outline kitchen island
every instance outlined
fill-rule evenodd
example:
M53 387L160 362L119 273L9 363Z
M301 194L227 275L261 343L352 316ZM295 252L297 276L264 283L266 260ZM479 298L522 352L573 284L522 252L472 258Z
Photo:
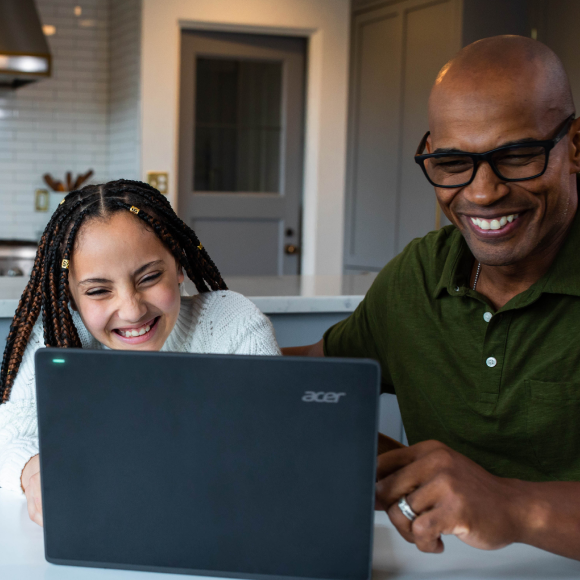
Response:
M226 282L229 288L246 296L263 312L272 320L280 346L286 346L307 344L319 341L324 331L337 322L347 317L360 303L376 276L376 272L358 275L342 276L285 276L227 277ZM24 277L0 277L0 341L4 341L20 297L27 281ZM185 289L190 294L194 294L197 290L188 278L185 283Z
M374 546L372 560L372 579L377 580L491 580L531 580L573 580L580 577L580 562L561 557L523 544L514 544L497 551L478 550L463 543L454 536L444 536L445 550L443 554L431 554L419 552L415 545L407 542L400 536L384 512L376 511L374 523ZM180 577L172 574L61 566L47 563L44 557L43 529L31 522L28 516L24 496L0 489L0 542L3 548L0 564L0 578L8 580L16 579L25 580L174 580ZM181 576L193 579L208 578L199 576Z
M246 296L263 312L270 318L274 326L278 343L283 347L309 344L319 341L324 333L329 327L350 315L360 303L376 276L376 272L367 274L340 276L269 276L247 277L225 277L229 288ZM0 344L3 350L4 340L8 333L10 323L27 280L22 277L12 278L0 276ZM406 441L396 399L393 395L381 395L380 430L398 441ZM185 288L189 294L195 294L195 288L192 282L186 279Z

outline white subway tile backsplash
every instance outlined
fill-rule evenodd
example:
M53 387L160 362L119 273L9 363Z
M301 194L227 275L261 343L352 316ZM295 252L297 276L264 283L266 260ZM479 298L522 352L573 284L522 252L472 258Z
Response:
M91 182L101 182L119 178L140 179L140 88L139 84L141 0L44 0L37 0L41 21L56 27L56 34L48 38L53 58L53 74L51 78L11 91L0 90L0 238L37 239L50 215L34 211L34 189L46 187L41 176L47 172L62 181L68 169L78 174L92 168L96 172ZM76 5L82 6L82 14L79 18L73 14Z

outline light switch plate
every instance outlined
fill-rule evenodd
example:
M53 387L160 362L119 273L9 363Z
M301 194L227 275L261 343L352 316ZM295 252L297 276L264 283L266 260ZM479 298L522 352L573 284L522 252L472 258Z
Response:
M159 190L160 193L167 195L168 191L168 172L156 172L148 171L147 174L147 183L153 187Z
M49 207L49 194L48 190L44 189L37 189L35 192L35 211L44 212L48 211Z

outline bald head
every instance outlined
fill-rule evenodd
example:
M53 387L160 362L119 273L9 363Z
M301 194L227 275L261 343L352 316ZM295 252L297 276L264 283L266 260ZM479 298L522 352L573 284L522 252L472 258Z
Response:
M429 101L430 128L432 123L436 125L438 115L451 104L474 108L485 106L508 105L518 108L524 107L533 111L534 115L541 116L547 125L553 124L573 114L575 110L568 78L561 62L554 52L542 43L525 37L509 35L487 38L476 42L464 48L441 69L434 84Z

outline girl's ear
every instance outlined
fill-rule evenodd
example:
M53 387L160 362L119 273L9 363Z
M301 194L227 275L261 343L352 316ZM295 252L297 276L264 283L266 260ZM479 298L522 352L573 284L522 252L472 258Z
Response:
M184 279L184 275L182 266L180 265L178 265L178 284L179 284L183 283Z
M69 299L70 305L73 310L78 312L78 308L75 302L73 297L69 293Z

